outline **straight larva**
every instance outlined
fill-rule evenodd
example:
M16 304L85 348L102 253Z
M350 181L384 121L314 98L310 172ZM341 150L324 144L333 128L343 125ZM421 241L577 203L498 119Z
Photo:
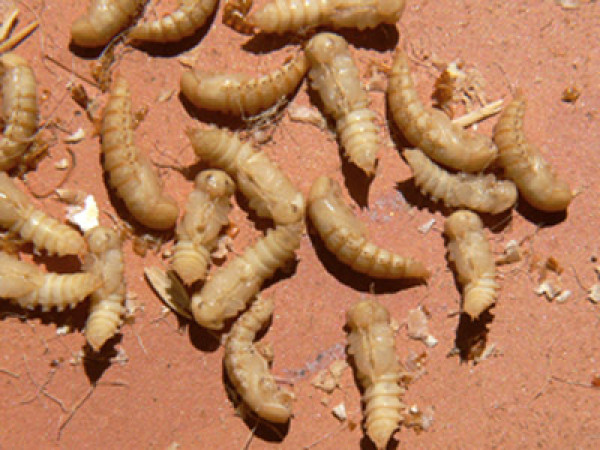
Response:
M101 128L103 160L104 167L109 175L109 183L123 200L128 210L136 220L146 227L160 230L172 228L176 223L179 213L177 205L173 198L163 193L160 181L149 159L141 153L134 143L133 120L131 109L131 102L128 84L124 78L118 78L115 82L108 102L104 111Z
M409 257L403 257L375 245L368 240L365 225L359 221L350 208L342 199L340 185L332 179L323 176L316 179L311 188L308 203L308 213L313 224L329 250L342 262L348 265L358 272L377 278L395 279L400 278L428 278L429 272L422 263Z
M306 46L306 53L311 67L309 73L312 87L319 92L326 111L334 117L340 141L350 161L359 167L368 175L374 175L375 169L377 152L381 144L375 122L375 113L368 109L369 99L366 91L361 83L358 70L350 54L347 41L340 36L330 33L320 33L311 39Z

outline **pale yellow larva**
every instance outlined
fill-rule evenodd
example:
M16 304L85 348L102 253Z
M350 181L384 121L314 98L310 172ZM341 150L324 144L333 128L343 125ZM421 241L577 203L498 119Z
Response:
M16 298L26 295L32 291L41 287L44 281L44 274L37 266L19 260L15 257L0 250L0 298Z
M272 276L277 269L295 256L295 250L299 247L303 228L302 221L287 225L279 225L274 229L268 230L267 234L242 254L214 273L201 290L193 295L191 305L192 311L195 321L206 328L218 330L223 328L224 321L237 315L257 293L265 280Z
M175 224L179 214L179 210L174 199L163 193L161 183L149 159L139 151L134 142L134 129L130 95L128 84L124 78L118 78L115 82L103 114L101 132L104 169L109 173L109 183L123 200L128 210L136 220L146 227L160 230L172 228Z
M257 333L267 324L273 312L274 304L270 298L258 296L247 311L239 317L233 325L225 343L224 356L224 364L228 377L243 400L257 416L265 420L276 423L285 423L291 418L293 394L277 385L272 375L269 371L269 363L260 353L253 343Z
M37 83L33 71L26 60L15 54L7 53L0 57L0 74L2 85L2 112L4 120L4 128L3 135L0 141L0 170L7 171L19 164L20 160L31 144L38 127Z
M259 216L271 218L277 224L287 224L304 220L305 202L303 195L292 183L285 173L262 151L255 148L249 143L244 143L234 134L221 129L212 128L207 130L191 129L186 131L197 156L211 165L224 170L234 178L239 189L248 199L250 207L256 211Z
M395 344L393 331L390 325L390 316L386 308L374 300L362 300L352 306L347 313L347 325L349 329L348 340L348 353L353 359L357 377L364 391L362 398L364 405L365 426L367 434L379 449L385 449L393 434L403 420L407 408L402 401L404 390L400 384L401 368L395 353Z
M312 87L319 92L326 112L334 117L339 138L349 160L360 168L368 175L374 175L377 158L377 153L381 144L377 128L375 124L376 114L368 108L369 99L366 91L360 80L358 69L350 54L347 41L340 36L330 33L320 33L313 37L306 46L305 50L311 67L309 73Z
M206 170L197 175L195 182L195 189L189 195L186 206L186 211L176 229L177 242L174 247L173 254L172 267L185 284L190 284L200 279L204 280L210 259L210 253L216 246L220 231L228 222L228 215L231 209L230 198L235 190L235 185L231 177L221 170Z
M463 287L463 294L462 311L470 316L473 320L477 318L496 301L498 285L495 279L495 261L488 241L483 230L483 224L478 215L470 211L461 210L454 213L446 219L444 232L448 238L448 258L455 266L459 282Z
M389 78L388 89L388 100L393 119L410 144L421 149L433 160L448 167L461 171L472 173L481 171L494 161L498 152L491 139L483 135L469 132L453 122L441 111L431 108L426 108L419 99L413 83L407 57L403 50L398 49L394 61Z
M377 278L397 279L402 278L427 278L430 274L422 263L409 257L403 257L377 246L369 241L365 225L359 221L350 208L342 199L340 185L330 178L323 176L315 180L310 190L308 202L308 213L311 220L326 246L341 262L348 265L358 272Z

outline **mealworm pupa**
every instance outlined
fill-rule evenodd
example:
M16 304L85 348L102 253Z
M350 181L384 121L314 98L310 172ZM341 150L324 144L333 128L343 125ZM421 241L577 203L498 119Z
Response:
M254 27L247 23L246 17L253 3L252 0L227 0L224 5L223 8L222 22L226 25L242 34L249 35L254 34L255 30Z
M262 356L253 343L257 333L267 324L274 310L274 303L272 299L258 296L250 307L233 325L225 343L224 356L224 363L229 379L246 404L261 418L274 423L285 423L291 418L293 393L279 387L269 371L269 362Z
M403 257L377 246L369 241L365 226L353 213L349 206L343 201L341 187L337 182L325 176L321 176L314 181L309 194L308 205L308 213L312 222L329 250L335 255L338 260L348 265L356 271L377 278L397 279L402 278L428 278L430 274L421 262L408 257Z
M458 208L465 208L486 213L497 214L510 208L515 204L517 197L517 190L515 185L510 181L497 180L493 174L482 175L475 175L462 173L452 174L437 165L432 161L419 149L408 149L403 152L406 160L413 172L415 184L420 188L422 193L430 197L435 201L441 199L447 207Z
M448 238L448 258L455 266L459 282L463 287L463 296L462 311L467 314L474 320L479 317L481 313L488 309L496 300L498 285L495 280L495 261L488 241L483 230L483 224L478 215L470 211L460 210L449 216L445 223L444 232Z
M394 60L389 78L388 89L388 101L393 118L404 136L413 146L418 147L432 159L439 163L456 170L473 173L481 171L495 160L498 150L490 139L483 135L469 132L460 126L454 123L441 111L431 108L426 108L421 102L415 89L411 75L407 57L403 50L398 49Z
M191 129L187 130L187 134L191 142L196 155L210 164L224 170L235 179L237 186L249 201L249 205L259 216L271 218L277 224L288 224L304 220L305 202L303 195L277 165L270 160L266 153L255 148L249 143L243 143L237 135L220 129L212 128L207 130Z
M529 204L538 209L547 212L555 212L565 210L574 196L567 182L559 178L550 164L545 160L537 147L529 142L524 134L523 121L526 108L526 101L520 91L510 104L505 108L493 130L493 138L499 150L499 163L504 169L507 177L515 182L521 194Z
M369 99L366 91L360 80L358 69L351 56L346 40L340 36L330 33L320 33L313 37L306 46L305 50L311 66L309 73L312 87L319 92L326 112L332 115L336 121L336 126L340 141L350 161L359 167L368 175L374 175L375 169L377 152L381 144L375 123L376 117L375 113L368 109Z
M36 249L46 250L49 255L56 254L60 256L69 255L83 255L86 250L86 245L82 236L74 229L47 215L32 204L29 199L13 182L7 174L2 172L0 176L0 227L7 229L12 232L21 236L25 241L32 242Z
M287 97L292 94L301 81L308 69L308 63L304 52L299 52L285 63L282 67L271 73L255 78L242 74L207 73L195 70L184 72L181 77L180 84L181 91L196 107L241 116L252 116L273 106L281 99Z
M37 84L33 71L26 60L15 54L7 53L0 57L0 71L2 83L2 112L4 120L4 128L3 135L0 141L0 170L6 171L16 166L30 145L37 130L38 124Z
M109 175L109 183L115 190L135 219L148 228L161 230L172 228L176 223L179 213L178 207L174 199L163 193L160 181L149 159L141 153L134 143L134 131L130 94L127 81L123 78L118 78L115 82L103 114L101 129L103 160L104 167Z
M395 431L403 420L403 415L406 409L401 399L404 389L400 386L401 368L395 353L395 343L393 331L390 325L390 316L386 308L374 300L361 300L350 308L347 313L347 325L350 331L348 335L348 353L353 359L357 377L364 391L362 398L364 404L365 426L367 434L379 449L384 449Z
M295 250L299 248L303 225L302 221L287 225L279 225L275 228L268 230L267 234L242 254L217 271L205 284L201 290L192 297L191 308L195 321L206 328L218 330L223 328L225 320L238 314L259 290L264 281L272 276L279 267L295 256Z
M177 242L173 249L172 267L186 284L191 284L200 279L204 280L210 259L210 253L216 246L221 229L228 224L228 215L231 209L230 198L235 190L235 185L232 179L225 172L218 170L206 170L197 175L195 182L195 190L190 193L186 206L186 211L176 229Z

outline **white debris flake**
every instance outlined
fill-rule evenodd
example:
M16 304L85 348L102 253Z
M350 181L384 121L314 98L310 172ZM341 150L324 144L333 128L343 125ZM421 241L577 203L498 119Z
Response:
M564 290L566 291L562 291L555 299L555 302L559 303L563 303L566 302L571 295L573 293L569 290Z
M504 254L495 262L498 264L509 264L520 261L522 258L518 241L514 240L510 240L505 246L504 250Z
M425 234L429 232L435 224L436 220L432 218L432 219L422 225L418 227L418 231L423 234Z
M84 139L85 137L85 133L83 129L79 127L79 129L64 139L64 142L69 143L77 143Z
M409 311L407 320L408 336L413 339L422 341L428 347L434 347L438 343L437 339L430 334L428 328L428 319L421 307L418 307Z
M337 419L341 421L345 421L347 419L347 415L345 405L343 402L339 404L332 408L332 413Z
M68 334L71 330L71 329L70 325L63 325L65 326L58 327L56 330L56 335L59 336L63 336Z
M66 158L62 158L62 159L55 163L54 166L57 170L66 170L69 166L69 160Z
M78 227L84 232L96 227L99 226L99 211L93 195L88 195L85 199L83 208L79 206L71 206L67 207L67 220Z
M589 290L588 297L587 297L592 303L596 304L600 303L600 284L595 284L591 286Z
M554 299L559 295L562 290L560 287L555 287L550 281L545 281L536 287L534 291L539 296L543 295L550 301Z

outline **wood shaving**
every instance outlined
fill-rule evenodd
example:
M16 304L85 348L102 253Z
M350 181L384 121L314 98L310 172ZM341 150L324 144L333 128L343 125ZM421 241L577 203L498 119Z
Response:
M311 381L311 385L318 389L325 391L323 392L332 393L340 384L340 379L344 371L348 366L345 360L334 360L328 368L319 371Z
M144 273L149 283L159 296L164 303L174 312L192 321L192 316L190 311L190 299L185 289L177 279L177 277L170 272L166 272L157 267L153 266L144 268Z
M573 293L569 290L564 290L566 291L563 291L554 299L556 303L565 303L572 294Z
M505 246L503 255L495 261L497 265L510 264L520 261L522 257L520 249L519 242L515 240L510 240Z

